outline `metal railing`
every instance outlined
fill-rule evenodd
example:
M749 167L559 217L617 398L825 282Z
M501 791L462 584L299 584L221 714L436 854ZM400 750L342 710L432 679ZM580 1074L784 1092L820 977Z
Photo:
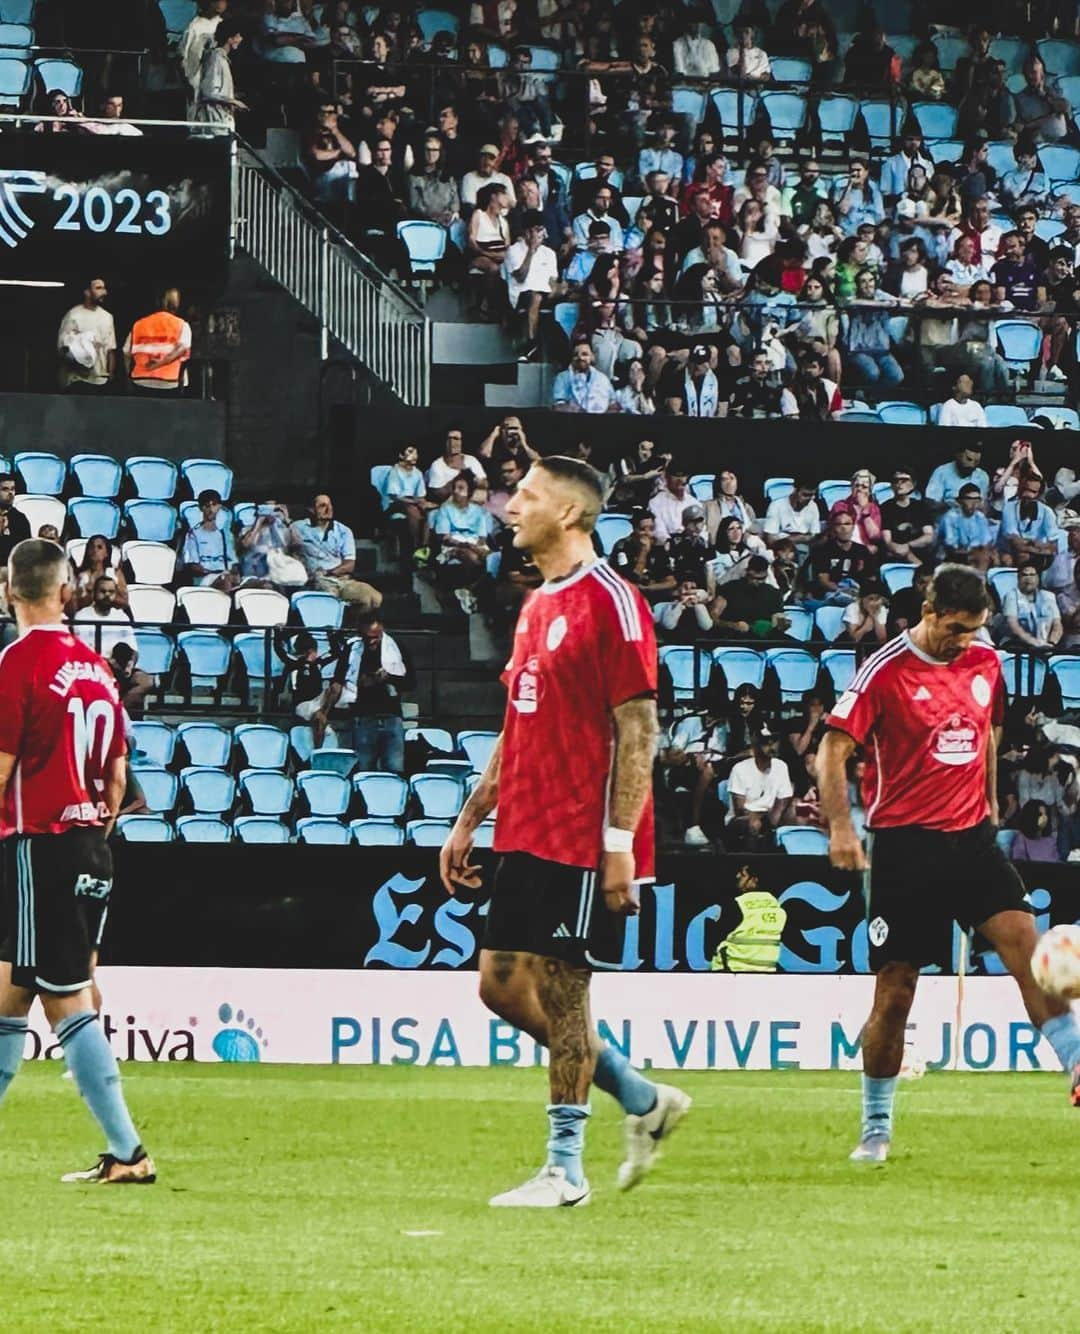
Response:
M326 360L331 336L411 407L429 404L432 351L431 323L415 300L387 277L274 171L243 145L236 161L236 242L316 317L322 329L322 359Z

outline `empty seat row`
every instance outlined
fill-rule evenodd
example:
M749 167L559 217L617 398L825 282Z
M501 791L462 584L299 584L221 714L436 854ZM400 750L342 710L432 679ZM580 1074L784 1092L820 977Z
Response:
M288 597L271 589L239 588L231 595L213 587L185 586L175 592L157 585L138 583L128 587L129 610L134 621L170 625L179 606L191 624L227 626L240 617L249 627L274 628L286 626L293 612L305 628L338 629L342 624L344 605L331 594L315 590L299 590ZM275 667L282 667L281 658L276 658Z
M420 818L401 825L389 820L365 817L345 822L332 818L316 816L302 817L295 822L295 833L286 822L276 817L259 815L241 816L230 822L214 815L196 814L181 816L173 822L161 814L121 816L117 823L117 833L129 842L167 843L175 841L222 844L232 842L279 845L296 841L300 843L339 846L349 845L398 847L407 844L430 848L441 847L453 825L447 820ZM474 847L482 849L492 847L494 826L486 823L475 832Z
M76 454L66 461L54 453L34 450L17 452L11 460L0 460L4 470L13 471L21 478L27 491L41 495L56 496L77 488L84 498L113 499L118 496L126 475L137 499L173 500L180 480L185 481L193 499L206 489L216 490L224 501L230 498L233 482L233 471L219 460L200 458L185 459L179 463L159 456L135 456L122 463L109 455L85 453Z

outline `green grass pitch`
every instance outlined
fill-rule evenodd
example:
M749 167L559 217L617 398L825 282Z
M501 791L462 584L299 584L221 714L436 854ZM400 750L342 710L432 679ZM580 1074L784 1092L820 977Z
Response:
M239 1331L723 1331L1005 1331L1071 1327L1080 1209L1076 1170L1080 1115L1068 1107L1063 1076L937 1074L901 1088L895 1157L885 1170L858 1170L844 1161L858 1130L858 1077L853 1074L698 1073L673 1076L697 1101L653 1175L626 1197L612 1187L622 1138L618 1109L597 1092L586 1151L594 1201L585 1209L515 1213L488 1209L487 1196L517 1183L540 1162L546 1131L543 1072L448 1069L144 1065L125 1067L128 1098L159 1166L159 1184L138 1190L61 1186L61 1172L89 1165L99 1147L94 1126L58 1064L24 1066L0 1113L0 1175L4 1202L3 1301L9 1325L56 1334Z

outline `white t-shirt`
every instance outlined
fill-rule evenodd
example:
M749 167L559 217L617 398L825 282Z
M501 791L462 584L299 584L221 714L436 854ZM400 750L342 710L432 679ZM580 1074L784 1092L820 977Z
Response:
M429 489L439 489L448 485L462 471L466 471L473 475L477 480L483 480L485 476L484 468L476 458L467 454L462 454L463 463L461 468L457 469L450 466L442 455L430 465L426 475L426 484Z
M558 281L558 262L556 254L549 246L541 244L533 256L525 282L518 283L512 275L524 264L528 249L527 242L522 238L510 246L504 261L504 271L506 279L509 303L512 310L516 309L519 297L524 292L537 292L551 296L553 282Z
M64 385L77 381L101 385L108 382L108 352L116 349L115 325L112 314L100 306L90 310L81 304L69 310L62 319L58 334L58 349L62 357L61 374ZM73 353L77 361L68 360L68 352ZM88 366L87 359L92 359Z
M89 647L101 653L103 657L108 658L117 644L127 644L133 651L137 648L130 617L122 608L112 607L107 616L100 616L91 604L77 612L74 621L91 624L86 630L75 629L75 634ZM101 634L101 647L97 648L93 625L123 627L121 628L103 628Z
M853 630L863 623L864 613L858 601L853 601L846 607L842 618L843 624ZM888 607L883 603L874 617L877 624L883 626L887 625Z
M460 200L462 204L476 205L478 190L486 185L499 184L507 191L510 206L513 207L516 202L516 195L512 182L508 176L501 172L495 171L489 176L485 176L476 170L465 174L460 184Z
M732 768L729 778L728 790L730 795L739 795L745 797L744 812L765 813L770 811L777 800L790 798L794 794L787 765L784 761L774 758L766 772L759 769L755 757L751 756L739 762ZM734 818L734 802L727 818Z
M816 501L811 501L799 511L792 509L789 496L770 502L764 522L764 530L767 535L777 536L783 533L794 533L815 536L821 531L821 516Z
M942 405L939 421L940 426L953 426L986 428L987 424L984 409L979 403L972 399L962 403L951 397Z

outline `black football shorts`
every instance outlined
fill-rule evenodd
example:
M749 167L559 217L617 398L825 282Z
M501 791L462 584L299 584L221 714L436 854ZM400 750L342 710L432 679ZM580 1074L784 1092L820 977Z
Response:
M495 951L528 953L559 959L575 967L591 969L617 969L621 966L625 918L607 909L599 883L600 871L569 866L519 852L503 854L497 866L482 948Z
M1030 911L1019 874L996 842L994 825L989 820L964 831L948 832L913 826L872 831L867 912L871 970L876 972L887 962L906 962L920 967L932 963L947 964L951 953L952 922L958 922L965 931L977 927L998 913L1009 910Z
M90 985L92 952L98 948L113 877L111 853L100 828L80 827L58 835L13 836L3 842L3 872L0 959L11 964L13 984L43 993L70 994Z

